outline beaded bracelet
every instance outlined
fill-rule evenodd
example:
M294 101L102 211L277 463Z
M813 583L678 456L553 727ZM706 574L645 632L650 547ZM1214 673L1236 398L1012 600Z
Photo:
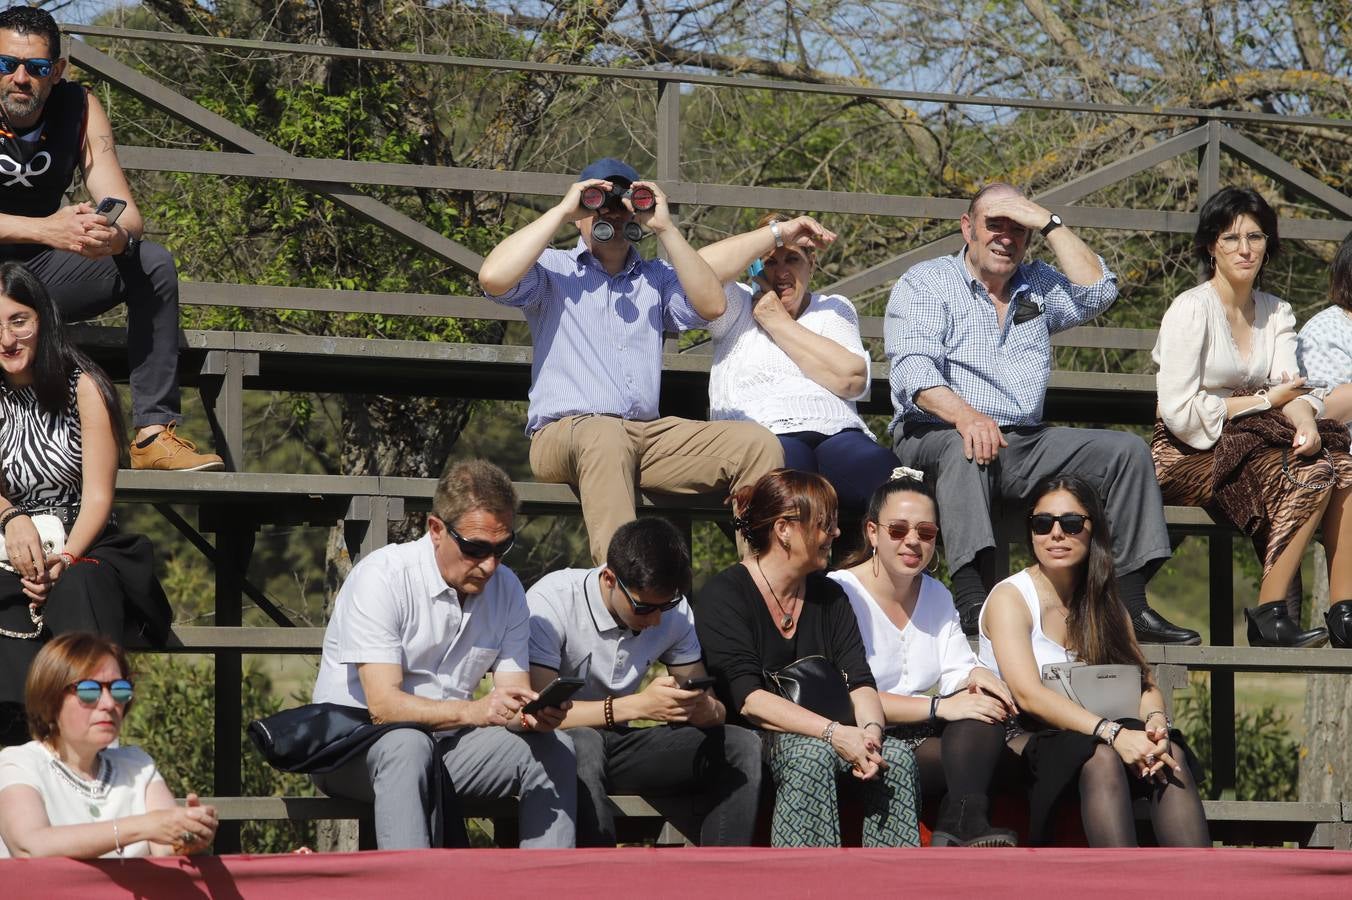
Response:
M605 698L603 705L604 717L607 728L615 728L615 722L613 707L614 696L609 696Z
M12 506L0 516L0 532L2 532L13 519L22 516L29 516L28 512L17 506Z

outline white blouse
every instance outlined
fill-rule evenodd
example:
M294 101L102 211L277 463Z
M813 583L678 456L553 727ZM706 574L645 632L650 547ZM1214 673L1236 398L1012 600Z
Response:
M1159 414L1170 432L1192 448L1209 449L1219 438L1226 419L1225 399L1238 391L1253 393L1265 388L1267 381L1299 376L1295 320L1290 305L1269 294L1255 291L1253 296L1256 308L1248 359L1243 358L1236 345L1221 300L1209 281L1178 295L1164 315L1152 356L1159 369L1157 376ZM1302 397L1321 415L1324 407L1315 397Z
M886 615L862 583L846 569L830 572L828 577L840 584L849 599L858 622L868 662L879 691L904 696L920 696L938 685L939 693L948 694L959 689L978 662L961 627L950 592L936 579L922 574L922 585L913 614L905 629L899 629Z
M865 361L865 383L859 394L849 400L842 399L808 377L757 323L753 315L752 290L748 285L733 283L726 287L726 312L707 326L715 347L709 382L710 420L751 420L778 434L806 431L829 435L856 428L873 437L852 402L868 395L871 377L869 354L862 344L856 310L846 297L811 293L797 322L810 331L835 341L844 352L853 353Z
M101 822L146 813L146 790L155 781L163 781L149 755L135 747L108 748L99 753L100 776L93 780L87 780L64 764L40 741L31 741L25 744L0 750L0 804L4 804L5 790L16 785L26 785L37 791L42 798L49 823L55 826ZM123 846L124 857L150 856L150 842L140 841ZM0 858L10 858L10 852L0 840ZM117 857L116 851L109 851L103 857Z

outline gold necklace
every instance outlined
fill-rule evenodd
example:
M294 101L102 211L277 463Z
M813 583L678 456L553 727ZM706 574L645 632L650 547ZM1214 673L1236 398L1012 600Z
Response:
M793 627L794 623L793 613L785 610L783 605L779 599L770 581L763 571L758 557L756 557L756 562L758 570L782 615L779 628L783 631L788 631ZM790 597L791 602L796 598Z

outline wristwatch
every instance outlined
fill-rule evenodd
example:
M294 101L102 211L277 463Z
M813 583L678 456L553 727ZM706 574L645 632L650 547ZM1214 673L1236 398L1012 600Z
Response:
M1052 231L1062 226L1064 222L1059 215L1052 213L1047 224L1040 230L1040 234L1045 237Z
M772 220L769 225L773 235L774 236L776 250L785 246L778 220Z
M127 241L122 252L119 255L123 257L134 257L138 252L141 240L128 232Z

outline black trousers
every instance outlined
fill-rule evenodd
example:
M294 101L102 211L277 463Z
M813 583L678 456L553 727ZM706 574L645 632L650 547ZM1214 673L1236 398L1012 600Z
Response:
M90 320L125 302L127 309L127 340L134 427L163 424L181 418L178 378L179 282L173 257L165 247L146 240L133 257L104 257L92 259L71 252L34 245L0 245L0 259L22 262L45 284L67 322Z
M763 768L762 741L757 733L734 725L702 729L691 726L657 726L646 728L597 729L584 727L566 730L575 747L579 787L577 801L577 846L615 846L616 838L614 817L607 797L607 793L678 794L688 792L705 795L712 804L704 819L700 835L700 846L750 846L753 837Z

